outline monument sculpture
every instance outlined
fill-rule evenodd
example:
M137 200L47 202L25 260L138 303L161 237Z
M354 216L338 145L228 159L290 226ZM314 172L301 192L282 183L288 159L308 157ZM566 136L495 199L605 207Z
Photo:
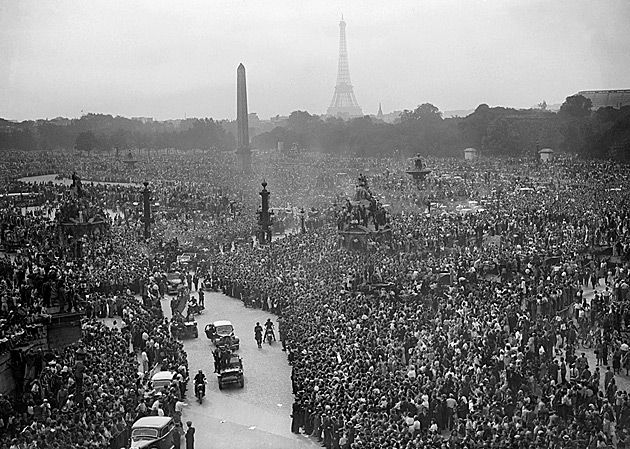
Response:
M421 157L418 153L413 159L413 168L405 172L410 175L416 183L423 181L432 170L428 168L426 164Z
M337 211L337 228L341 246L349 249L368 250L375 244L388 242L391 238L391 229L389 216L385 208L371 192L366 175L360 174L357 181L355 193L353 199L347 199L344 207Z

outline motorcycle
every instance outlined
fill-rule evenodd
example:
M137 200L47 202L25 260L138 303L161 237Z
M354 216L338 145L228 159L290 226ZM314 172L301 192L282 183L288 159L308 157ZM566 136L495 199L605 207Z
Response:
M265 335L265 337L269 345L271 345L273 340L273 331L267 331Z
M200 404L201 404L205 395L205 383L207 382L203 381L205 382L200 382L195 385L195 396L196 396L199 403Z

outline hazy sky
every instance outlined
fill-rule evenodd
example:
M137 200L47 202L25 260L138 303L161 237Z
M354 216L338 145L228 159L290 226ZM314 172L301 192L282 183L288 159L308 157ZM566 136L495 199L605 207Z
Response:
M264 118L300 109L319 114L324 113L332 98L337 72L339 19L343 12L347 27L350 71L355 93L363 112L375 114L381 101L385 112L431 102L442 110L471 109L482 103L528 108L544 99L550 104L562 102L566 96L585 89L630 88L630 0L447 0L371 1L311 0L97 1L0 0L0 117L18 120L62 116L77 117L88 111L128 116L149 116L158 119L193 117L235 118L236 112L236 68L241 61L247 68L249 110Z

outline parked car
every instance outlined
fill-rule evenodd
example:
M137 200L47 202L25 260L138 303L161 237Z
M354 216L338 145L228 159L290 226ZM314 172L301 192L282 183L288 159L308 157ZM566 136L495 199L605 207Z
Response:
M131 432L131 441L130 448L163 449L172 449L175 447L174 440L174 429L175 425L172 417L160 416L147 416L139 419L133 424Z
M222 390L225 385L234 384L238 384L240 388L244 388L244 380L242 359L236 354L232 354L226 367L221 368L217 375L218 379L219 389Z
M227 320L219 320L206 326L205 331L207 338L211 340L218 348L226 347L232 350L238 350L240 346L240 340L234 333L234 328L231 322Z

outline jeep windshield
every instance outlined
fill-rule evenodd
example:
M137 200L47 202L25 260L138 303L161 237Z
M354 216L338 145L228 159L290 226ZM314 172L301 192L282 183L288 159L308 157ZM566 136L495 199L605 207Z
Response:
M216 334L222 336L228 336L232 334L233 332L233 326L231 325L220 325L222 326L217 326L215 330Z

